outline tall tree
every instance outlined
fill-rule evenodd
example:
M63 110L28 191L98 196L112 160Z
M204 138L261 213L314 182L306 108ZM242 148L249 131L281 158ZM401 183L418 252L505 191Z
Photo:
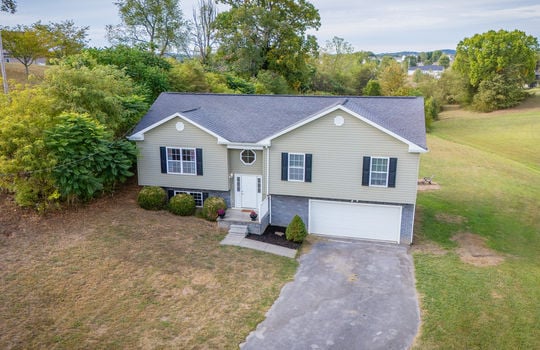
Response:
M510 31L502 30L496 31L492 30L482 34L477 34L470 38L466 38L458 44L453 68L468 79L473 98L477 95L492 99L487 104L482 101L481 106L489 105L491 109L505 108L517 104L524 96L521 86L534 80L537 55L539 47L538 39L518 30ZM501 91L502 84L511 84L512 93L507 91L510 86L504 86L505 94L501 95L495 92ZM493 88L492 92L487 91ZM483 110L488 110L483 106Z
M49 52L48 50L47 41L42 32L32 27L19 25L17 26L3 31L3 43L4 49L10 53L15 58L24 65L27 77L29 74L29 67L39 58L47 56Z
M3 12L15 13L16 9L16 1L14 0L2 0L0 4L0 11Z
M121 137L133 127L147 107L143 97L137 95L138 89L124 71L111 65L100 65L90 58L82 57L81 61L85 59L89 62L85 66L78 63L76 55L69 58L52 67L47 70L42 86L47 95L55 99L54 109L57 115L65 111L70 111L81 114L87 113L114 133L115 137Z
M408 89L406 80L407 76L402 67L399 63L394 60L390 60L387 65L383 67L379 77L379 81L382 95L387 96L403 96L408 95Z
M208 64L211 52L216 40L215 33L214 23L218 13L216 3L212 0L199 0L198 3L197 8L193 8L193 23L194 25L192 34L195 47L197 50L201 63Z
M187 22L184 20L182 11L179 4L179 0L120 0L114 4L119 7L119 13L122 23L116 26L110 25L106 26L108 39L112 44L124 44L132 46L141 45L147 47L150 51L156 52L162 57L167 51L178 47L184 45L187 39Z
M87 39L89 27L76 27L72 19L57 23L52 22L48 24L43 24L40 22L33 24L33 28L41 32L43 37L47 40L49 52L51 57L59 58L80 53L83 48L87 45L89 39Z
M159 57L155 53L137 48L136 48L121 45L104 49L89 49L84 51L97 60L97 63L104 65L113 65L120 69L124 70L127 75L133 79L133 81L144 88L148 103L153 102L158 96L162 92L169 90L170 86L168 82L168 74L171 68L171 63L163 57Z
M349 55L353 53L353 48L351 44L340 37L334 36L331 40L327 40L325 44L324 53L331 55L333 63L333 70L344 70L343 63L343 59L345 55Z
M306 0L219 0L219 2L228 5L230 9L217 15L216 26L218 33L218 38L221 42L220 53L235 69L240 74L255 77L261 69L273 71L285 77L291 86L298 90L307 82L311 72L307 63L310 54L316 54L318 47L315 36L305 34L310 29L318 29L320 25L320 18L318 10Z
M450 59L448 55L444 55L444 53L439 59L438 61L439 65L443 66L445 69L449 67L450 65Z

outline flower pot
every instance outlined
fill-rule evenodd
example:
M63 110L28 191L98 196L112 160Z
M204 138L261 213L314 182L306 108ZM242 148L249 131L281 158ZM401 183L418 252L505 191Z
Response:
M256 221L257 217L257 215L250 215L251 221Z

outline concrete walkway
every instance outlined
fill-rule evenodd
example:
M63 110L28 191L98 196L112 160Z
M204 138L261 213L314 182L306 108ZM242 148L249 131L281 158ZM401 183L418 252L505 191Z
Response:
M319 241L314 244L309 252L300 258L300 266L293 281L284 286L279 297L267 313L266 317L240 346L242 350L321 349L409 349L419 328L420 317L415 287L414 269L412 259L404 246L366 242Z
M246 238L240 234L229 233L220 243L222 245L230 245L253 249L256 250L274 254L291 258L295 258L297 251L293 249L288 248L266 243L253 240Z

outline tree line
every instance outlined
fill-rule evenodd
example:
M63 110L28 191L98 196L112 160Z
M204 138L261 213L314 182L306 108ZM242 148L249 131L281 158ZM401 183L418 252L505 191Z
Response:
M532 82L538 57L538 40L520 31L491 31L463 39L458 45L454 62L450 65L448 56L436 51L408 57L401 63L388 56L380 58L371 52L355 51L344 38L335 37L320 47L316 39L306 31L320 27L320 17L317 9L305 0L243 0L200 0L191 20L185 19L177 0L118 0L117 4L121 23L106 27L111 46L106 48L88 48L88 27L76 27L72 21L2 28L4 47L27 68L38 57L46 57L50 63L42 80L31 79L25 84L10 83L10 94L0 97L0 188L14 193L18 204L44 210L65 203L84 202L105 191L113 191L117 184L132 175L132 167L136 159L134 146L124 138L159 94L164 91L264 94L321 94L383 96L424 96L427 128L437 115L442 104L456 103L487 111L514 106L527 96L523 86ZM439 79L417 72L410 78L406 70L421 62L449 65ZM2 0L2 10L15 12L15 1ZM227 10L219 12L217 4L227 5Z

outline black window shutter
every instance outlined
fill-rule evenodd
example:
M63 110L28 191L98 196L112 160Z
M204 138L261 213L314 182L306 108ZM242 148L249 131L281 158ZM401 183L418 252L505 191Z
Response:
M281 180L286 181L288 181L288 153L282 153L281 156Z
M202 151L204 151L200 148L197 148L196 151L196 164L197 170L196 168L197 174L197 175L202 176L203 174L203 156Z
M397 162L397 158L390 158L389 167L388 186L389 187L395 187L396 183L396 176Z
M174 195L174 190L170 189L168 190L167 191L168 199L170 200Z
M371 157L368 156L364 156L363 159L362 179L362 186L369 186L370 176L370 169Z
M209 193L207 192L203 192L202 195L203 205L204 203L204 201L209 197Z
M305 182L312 182L312 154L305 154L305 176L304 178Z
M166 147L160 147L160 151L161 169L161 173L167 173L167 156Z

